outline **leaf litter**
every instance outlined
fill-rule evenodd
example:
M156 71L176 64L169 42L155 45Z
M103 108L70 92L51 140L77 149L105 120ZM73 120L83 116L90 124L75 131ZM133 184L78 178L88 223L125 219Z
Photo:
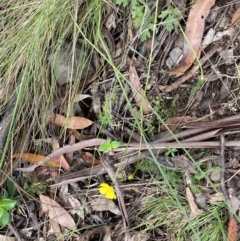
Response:
M105 3L101 3L106 12L102 15L101 28L92 35L89 31L94 25L87 27L88 31L75 25L80 23L81 9L88 7L85 2L80 6L71 6L76 12L70 15L77 17L70 34L61 38L60 45L53 36L48 46L49 52L47 70L52 69L43 76L50 76L51 82L56 88L51 90L46 87L43 96L52 93L57 96L58 104L52 96L41 104L46 108L44 113L40 107L35 108L35 112L22 103L22 110L25 108L35 115L34 121L26 120L19 125L26 141L13 141L11 148L5 155L17 163L3 168L6 173L17 178L17 184L23 187L23 182L32 182L31 189L23 189L28 193L27 206L39 198L42 211L34 213L39 225L37 231L40 236L46 238L52 235L63 241L71 229L70 240L150 240L154 238L161 240L184 240L183 230L193 239L192 229L201 230L200 236L211 235L217 226L219 230L216 235L218 240L226 238L236 240L238 217L232 201L231 208L223 206L223 200L240 200L236 183L239 166L239 139L238 60L239 51L236 34L238 30L239 9L236 3L231 3L231 8L218 2L198 0L189 7L184 0L181 5L139 2L134 6L132 1L118 1L115 8ZM41 191L37 184L43 184L38 172L52 172L46 169L36 170L41 166L57 169L57 175L52 175L47 181L47 191ZM125 9L135 10L135 15L125 16ZM7 112L0 113L2 120L12 115ZM21 215L21 220L32 222L30 217ZM181 61L175 68L171 69L179 60L182 48L183 54ZM214 216L216 211L221 214L222 220ZM142 16L140 23L134 22L138 16ZM0 134L1 142L5 141L4 133ZM37 234L32 233L28 238L35 239ZM16 222L16 214L14 210L12 222ZM29 167L22 166L25 161L30 163ZM20 206L25 210L23 197ZM222 191L223 182L226 186L226 192ZM144 41L142 33L150 38ZM100 182L109 186L99 187ZM17 224L16 230L21 229L21 225ZM126 23L127 28L123 27L122 20ZM177 198L180 206L173 202ZM227 16L223 10L229 9ZM219 178L213 177L214 173L218 174ZM3 78L6 82L7 71ZM203 201L197 200L200 195ZM204 221L201 227L196 226ZM20 137L16 133L15 140ZM157 17L153 18L154 10ZM214 215L207 220L208 215ZM110 144L117 143L117 147ZM52 140L47 142L41 140Z

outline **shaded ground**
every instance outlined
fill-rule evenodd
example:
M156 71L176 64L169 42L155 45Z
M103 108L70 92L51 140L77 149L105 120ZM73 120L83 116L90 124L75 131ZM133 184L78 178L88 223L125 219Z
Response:
M46 21L57 33L52 35L49 27L48 35L38 39L40 43L25 39L27 44L19 42L27 57L18 56L17 41L3 45L1 95L1 115L0 146L2 154L3 172L1 176L2 199L20 200L15 207L8 210L12 217L2 230L1 234L21 240L130 240L237 240L237 230L239 202L239 113L239 44L238 1L231 2L217 1L211 7L207 1L192 5L187 1L160 2L148 4L140 2L124 4L90 2L77 5L55 7L63 14L66 8L66 22L57 19L53 24ZM23 4L33 15L43 8L46 13L51 10L47 5L34 3L35 9ZM7 3L0 8L6 19L15 8ZM6 33L2 33L2 40L11 36L12 27L3 20ZM37 21L26 13L26 24ZM22 25L13 29L21 36ZM44 28L39 25L40 36L44 36ZM184 35L188 36L189 42L184 44ZM68 30L61 32L61 23ZM18 69L10 66L17 66L18 61L22 64ZM12 180L15 185L7 184L6 180ZM110 184L99 189L102 183ZM195 41L200 43L195 49ZM201 24L204 25L201 37ZM190 21L192 11L194 20Z

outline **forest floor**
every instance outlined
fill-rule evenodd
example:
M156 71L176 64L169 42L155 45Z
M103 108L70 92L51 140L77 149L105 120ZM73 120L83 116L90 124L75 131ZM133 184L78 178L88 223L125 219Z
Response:
M0 39L0 74L0 149L1 155L0 240L13 240L130 241L146 241L223 240L232 241L239 240L240 234L238 228L240 220L239 214L240 198L239 194L240 168L240 97L239 92L240 70L240 2L220 0L172 1L119 0L113 1L42 1L4 1L0 5L0 12L2 17Z

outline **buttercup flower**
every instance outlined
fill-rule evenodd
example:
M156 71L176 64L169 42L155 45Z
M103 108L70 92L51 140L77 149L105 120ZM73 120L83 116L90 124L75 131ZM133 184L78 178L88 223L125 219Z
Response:
M107 199L116 199L116 196L114 188L110 186L106 183L101 183L99 187L99 190L100 194L104 195Z

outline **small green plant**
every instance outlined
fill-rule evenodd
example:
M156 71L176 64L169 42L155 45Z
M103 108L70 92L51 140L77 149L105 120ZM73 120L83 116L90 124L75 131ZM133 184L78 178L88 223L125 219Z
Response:
M166 156L169 156L174 157L176 152L179 151L175 148L173 148L167 147L167 151L163 154Z
M102 112L98 115L98 119L102 126L111 126L113 123L113 119L111 114L112 110L112 106L117 102L117 94L111 93L106 93L105 98L105 100L102 105Z
M41 193L45 193L45 192L47 188L47 183L43 182L36 183L32 183L31 178L28 176L24 176L30 181L25 182L23 188L26 193L24 193L22 194L28 198L30 197L28 196L35 196L37 194Z
M178 24L178 22L177 18L180 14L179 10L176 8L171 8L173 9L168 9L164 11L163 10L159 16L158 16L163 22L163 24L169 32L173 30L175 26L179 25Z
M10 213L8 212L12 211L18 202L18 200L10 199L1 199L0 202L0 226L3 227L7 225L10 221Z
M177 187L181 182L182 178L182 174L179 172L173 171L168 169L164 167L161 167L162 173L159 169L155 162L151 161L153 160L144 159L144 160L139 162L136 164L136 168L133 174L134 175L139 170L143 172L148 173L154 180L158 180L162 179L163 175L162 174L163 172L166 178L173 187Z
M171 106L170 108L165 105L167 104L165 104L163 99L162 99L157 96L158 97L155 97L152 101L153 108L156 113L161 117L161 121L165 121L169 118L170 118L172 114L172 110Z
M107 142L99 146L98 149L99 152L108 152L113 150L116 149L122 145L123 144L119 141L114 141L108 140Z
M2 192L2 197L0 200L0 227L3 227L7 225L10 221L10 213L18 203L18 200L14 199L13 197L16 191L15 186L13 180L8 179L6 189L3 189Z
M173 99L171 103L171 107L174 108L176 108L176 104L180 97L180 95L178 94L176 94Z
M204 80L200 79L192 89L190 93L191 98L193 96L194 96L197 91L201 89L204 84Z
M153 29L154 20L154 16L152 15L149 16L143 24L143 21L144 17L148 15L150 13L150 9L146 1L144 0L117 0L116 3L116 4L121 5L121 4L125 7L130 4L131 8L131 13L134 27L137 29L142 26L140 37L141 41L144 41L151 36L150 31L152 29Z
M144 41L151 36L150 31L154 29L154 15L149 13L151 13L151 11L146 0L116 0L116 4L121 5L121 4L125 7L130 4L131 8L131 13L134 27L137 29L142 26L140 37L141 41ZM162 11L160 15L157 17L159 18L164 22L163 24L166 28L168 31L172 31L174 28L178 23L177 17L178 17L180 13L178 9L176 8L172 8L169 3L168 9L164 11ZM147 19L143 22L145 16L149 15L150 14Z

